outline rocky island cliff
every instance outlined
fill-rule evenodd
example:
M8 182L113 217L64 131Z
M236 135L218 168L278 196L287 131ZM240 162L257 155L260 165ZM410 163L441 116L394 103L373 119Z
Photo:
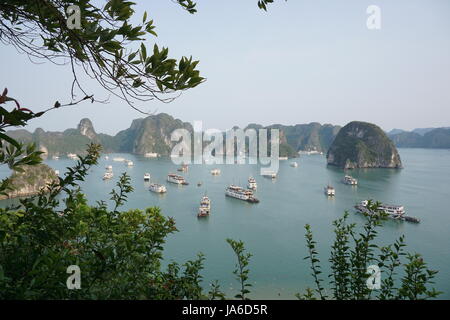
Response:
M25 170L22 172L15 171L10 177L10 185L11 189L6 191L6 195L0 193L0 200L9 198L22 197L30 196L38 194L42 189L46 187L53 182L59 182L58 177L52 168L44 164L37 164L39 165L28 166L28 165L20 167Z
M341 129L330 147L327 154L327 164L346 169L363 168L403 168L402 163L396 147L381 128L373 124L365 122L353 121L348 124Z

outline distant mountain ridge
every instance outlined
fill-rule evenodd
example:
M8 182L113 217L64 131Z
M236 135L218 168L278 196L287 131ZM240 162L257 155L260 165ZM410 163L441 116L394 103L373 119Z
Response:
M40 128L31 133L23 129L7 131L8 135L20 141L36 143L38 147L49 155L64 155L68 153L84 154L87 144L91 142L100 143L103 147L104 152L122 152L138 154L157 153L163 156L168 156L176 142L169 141L173 130L181 128L194 132L191 124L174 118L166 113L161 113L143 118L133 120L131 126L113 136L96 132L91 121L86 118L82 119L76 129L68 129L62 132L47 132ZM258 124L249 124L245 129L249 128L260 129L280 129L280 156L295 157L300 150L309 151L326 152L341 128L330 124L311 123L287 126L276 124L264 127Z
M412 131L412 132L417 133L423 136L424 135L427 133L437 129L450 129L450 127L441 127L437 128L417 128L413 130Z
M407 131L392 133L392 131L388 133L389 138L394 142L397 147L404 148L440 148L445 149L450 148L450 127L443 127L441 128L419 128L412 131Z
M59 132L44 131L41 127L37 129L32 133L23 129L7 131L7 134L17 140L27 143L34 142L43 151L51 156L55 155L60 156L70 153L85 154L86 145L92 142L101 144L105 153L120 152L139 154L156 153L167 157L176 143L169 140L173 130L180 128L193 132L192 124L174 118L166 113L161 113L133 120L129 128L118 132L115 136L96 132L91 120L85 118L81 120L77 127ZM308 124L285 125L279 124L264 126L254 123L247 125L245 129L252 128L257 129L280 129L280 156L294 157L301 151L313 151L326 153L341 130L341 126L313 122ZM438 128L436 129L415 129L416 132L409 132L398 129L394 129L387 134L397 147L430 148L450 148L450 128Z

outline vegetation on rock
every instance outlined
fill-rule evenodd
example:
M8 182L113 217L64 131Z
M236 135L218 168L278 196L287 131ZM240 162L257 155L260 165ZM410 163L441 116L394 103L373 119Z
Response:
M402 168L401 160L397 150L393 143L379 127L373 124L364 122L353 121L342 128L339 132L327 153L327 164L336 166L347 169L360 168Z
M0 200L7 198L22 197L38 194L41 190L46 192L49 185L58 181L58 177L53 169L43 163L35 165L28 165L22 166L23 170L14 172L9 178L9 187L2 196L0 194Z

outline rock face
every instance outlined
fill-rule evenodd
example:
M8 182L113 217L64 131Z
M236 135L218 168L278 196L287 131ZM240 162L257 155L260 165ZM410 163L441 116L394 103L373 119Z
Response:
M37 164L39 165L27 166L23 166L24 172L15 172L11 175L10 180L11 185L12 189L7 191L7 195L0 195L0 200L8 198L31 196L39 193L41 189L45 188L53 182L58 182L59 180L53 169L48 166L44 164Z
M176 143L171 141L171 135L174 130L182 128L186 129L190 132L194 132L191 124L182 121L164 113L160 113L160 114L149 116L145 118L134 120L129 128L118 133L114 138L118 146L118 150L121 152L126 152L138 154L153 153L157 153L165 156L170 155L172 148Z
M397 150L392 141L386 135L382 129L375 125L370 123L354 121L349 123L339 131L327 154L327 164L336 166L347 169L360 168L402 168L401 160Z
M83 118L78 125L78 129L81 135L85 136L92 140L95 140L97 136L92 123L90 119L86 118Z

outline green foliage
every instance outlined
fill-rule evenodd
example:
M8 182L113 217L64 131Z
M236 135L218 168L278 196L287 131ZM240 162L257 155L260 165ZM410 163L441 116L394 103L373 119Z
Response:
M161 270L161 263L163 247L167 235L176 231L173 219L164 217L158 208L149 208L144 211L139 210L117 211L118 207L126 200L126 194L132 191L128 176L124 175L120 178L116 190L112 192L114 210L109 210L106 202L100 202L95 206L89 206L77 183L84 180L90 167L96 164L100 151L97 145L90 145L87 157L82 157L73 168L69 168L64 177L50 186L51 191L37 196L21 200L18 207L0 209L0 299L198 299L202 297L199 272L203 267L203 256L199 255L198 259L183 264L184 274L179 274L180 267L175 262L169 265L167 271ZM67 273L66 268L71 265L78 265L81 269L82 281L81 290L68 290L66 286Z
M0 3L0 39L33 57L52 61L58 63L69 61L73 73L74 85L71 92L76 88L86 95L83 85L78 81L78 72L87 73L108 91L121 98L131 106L136 101L145 101L156 99L167 101L166 94L195 87L204 81L196 67L199 62L184 56L178 60L169 57L167 48L160 48L155 43L150 51L144 44L148 37L156 37L154 22L147 18L147 13L143 14L142 23L136 24L131 23L135 15L134 7L135 3L130 1L108 0L102 7L89 0L47 0L43 1L25 0L7 0ZM80 28L69 27L68 21L73 17L66 11L70 6L77 6L80 10ZM191 13L195 13L195 5L192 1L178 0L179 4ZM54 107L60 107L61 103L57 102Z
M164 300L181 299L189 299L194 300L204 299L201 286L202 277L199 273L203 268L204 255L199 253L196 260L186 262L183 266L184 268L183 274L180 275L180 267L178 263L174 262L170 263L167 268L167 272L160 272L157 278L151 280L151 286L148 292L147 298L155 298Z
M211 288L209 292L208 293L208 298L211 300L225 300L225 294L221 291L220 286L220 285L217 280L210 284L211 286Z
M114 210L112 211L116 212L118 207L122 206L127 200L128 196L126 196L134 190L130 183L131 181L130 177L125 173L123 173L120 177L118 182L116 184L119 190L119 192L115 191L117 190L112 190L111 195L111 200L115 203Z
M407 258L408 262L405 266L405 275L401 281L401 286L398 291L397 299L422 300L437 297L440 293L433 288L429 289L427 287L428 283L433 283L432 280L437 273L437 271L428 269L426 264L420 254L407 254Z
M313 236L309 225L305 226L306 231L305 238L306 238L308 253L310 254L304 259L310 259L311 263L312 276L313 276L317 288L316 291L323 301L326 297L323 292L324 290L321 283L324 281L319 277L322 273L320 265L320 261L317 256L318 256L316 249L316 242L313 240ZM306 292L308 295L312 294L310 290Z
M7 128L14 126L25 126L29 120L39 117L43 114L41 113L34 114L31 110L21 107L19 103L13 98L7 96L8 92L6 87L0 96L0 105L13 101L16 107L10 111L0 106L0 165L3 164L7 165L12 170L18 172L23 172L22 166L39 164L41 160L40 156L41 152L37 151L34 144L25 145L19 142L5 134ZM0 183L0 195L7 195L7 191L11 190L11 182L9 178L5 179L2 179Z
M259 0L258 3L257 2L259 8L265 11L267 11L267 5L272 3L275 1L273 0Z
M305 226L306 232L305 236L308 252L307 258L311 263L312 276L316 285L315 291L309 288L305 294L297 294L298 299L314 299L318 295L321 299L352 300L378 299L382 300L391 299L427 299L436 297L441 293L430 287L437 272L428 268L419 254L404 254L404 237L402 236L392 245L381 247L374 243L377 236L377 229L386 218L386 213L379 209L380 204L369 201L368 207L370 214L365 214L366 222L360 232L356 231L356 225L347 223L348 213L333 223L334 227L335 239L331 247L330 263L331 267L329 286L329 295L324 294L326 290L322 284L320 261L313 236L309 225ZM377 296L372 296L373 290L367 284L370 275L366 269L371 265L376 265L380 268L382 279ZM395 279L399 267L403 267L404 276L400 279ZM405 262L400 261L403 256L407 257Z
M248 268L249 261L252 255L250 253L246 253L245 251L244 243L241 241L237 241L230 239L226 240L233 250L236 256L238 261L236 265L236 269L232 272L235 274L236 278L240 283L241 288L239 293L234 297L243 300L248 300L247 296L250 292L248 288L252 286L248 281L248 275L250 270Z
M197 12L196 7L196 3L195 3L191 0L176 0L176 2L180 5L186 10L190 13L193 14Z

